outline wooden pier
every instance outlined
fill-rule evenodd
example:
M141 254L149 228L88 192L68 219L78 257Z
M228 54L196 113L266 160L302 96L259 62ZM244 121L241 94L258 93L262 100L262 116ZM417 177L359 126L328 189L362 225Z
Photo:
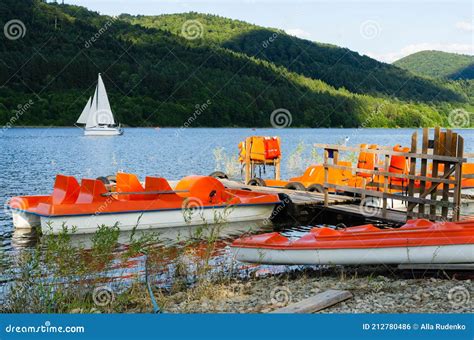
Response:
M474 198L461 192L463 180L474 179L474 174L463 174L463 164L474 155L464 154L464 140L460 135L448 129L444 131L437 127L430 136L429 129L424 129L420 144L417 131L412 136L409 152L398 152L386 147L369 148L351 147L339 145L315 144L323 150L324 158L325 181L322 193L293 190L278 187L250 186L238 182L222 179L225 185L232 188L244 188L248 190L285 195L290 202L291 208L287 213L294 220L304 223L316 223L315 216L326 215L336 216L336 220L345 223L350 220L365 221L377 221L400 225L413 218L424 218L434 221L456 221L473 217L469 211L474 209ZM379 161L373 169L343 166L337 163L342 152L353 152L357 153L362 151L375 154ZM360 176L360 185L352 186L331 183L328 174L330 168L339 170L350 171L355 177ZM403 156L409 165L409 170L405 173L395 173L389 171L390 160L391 156ZM378 205L366 206L367 200L377 200ZM364 177L359 174L369 174Z

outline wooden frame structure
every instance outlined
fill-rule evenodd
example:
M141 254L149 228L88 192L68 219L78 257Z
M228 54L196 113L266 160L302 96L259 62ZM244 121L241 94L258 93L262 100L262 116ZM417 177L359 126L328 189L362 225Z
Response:
M382 199L381 213L384 218L387 214L387 199L400 200L407 203L406 214L407 219L414 218L425 218L431 220L458 221L460 217L461 197L461 184L462 178L474 178L474 175L462 176L462 165L466 160L464 156L464 141L463 137L449 129L443 131L439 128L434 129L433 139L429 139L429 130L424 128L422 138L421 149L418 148L418 132L414 132L411 139L411 147L410 152L399 152L390 150L386 148L372 149L363 149L364 152L377 154L379 160L384 159L384 167L371 170L337 165L340 151L361 152L360 148L336 145L318 144L314 145L324 149L324 186L325 206L328 206L328 189L361 195L362 199L368 196ZM352 173L365 173L380 177L376 183L362 179L362 186L356 187L329 183L328 168L353 171ZM410 161L409 174L389 172L390 156L403 156ZM408 185L403 188L405 192L393 193L389 184L391 178L404 179ZM332 165L328 162L333 159ZM431 173L428 171L431 166Z
M253 136L245 138L245 159L243 163L245 171L245 184L247 184L251 179L255 177L255 170L256 166L262 165L269 166L275 166L275 180L280 180L281 168L281 156L273 160L259 161L250 159L251 153L251 141ZM281 146L280 137L276 137L279 145Z

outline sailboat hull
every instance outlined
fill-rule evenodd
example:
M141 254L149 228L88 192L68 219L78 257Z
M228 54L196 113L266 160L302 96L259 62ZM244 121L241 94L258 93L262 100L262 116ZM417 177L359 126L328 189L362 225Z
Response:
M123 133L123 129L121 128L101 127L95 127L93 128L86 128L84 131L84 135L87 136L115 136L122 135Z

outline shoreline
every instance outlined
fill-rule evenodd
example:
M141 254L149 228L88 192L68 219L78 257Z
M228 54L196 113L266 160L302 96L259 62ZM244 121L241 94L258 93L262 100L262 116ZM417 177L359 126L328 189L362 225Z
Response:
M375 130L379 129L390 130L416 130L423 129L423 127L322 127L318 128L304 127L287 127L284 129L297 130L305 129L312 130L330 130L334 129L343 130ZM191 129L195 130L200 129L239 129L262 130L284 130L279 128L269 127L242 127L230 126L228 127L188 127L184 128L185 129ZM7 129L11 129L57 129L65 128L69 129L71 128L83 129L80 127L74 126L52 126L23 125L19 126L12 126ZM154 127L146 126L133 127L127 126L122 126L123 128L130 129L183 129L183 128L183 126L168 126L162 127L158 126ZM461 130L470 130L474 129L474 128L462 128L440 127L444 129ZM434 129L436 127L427 127L430 129Z

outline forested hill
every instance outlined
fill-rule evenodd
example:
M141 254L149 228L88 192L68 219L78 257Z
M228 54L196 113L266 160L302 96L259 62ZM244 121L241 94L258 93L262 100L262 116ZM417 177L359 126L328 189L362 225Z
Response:
M19 35L12 31L0 37L0 123L12 125L73 125L96 84L97 73L101 72L110 97L112 108L119 121L130 126L271 126L270 115L279 108L291 112L291 126L325 127L332 126L430 126L447 123L447 114L455 108L468 105L468 98L456 85L418 78L393 66L387 65L338 47L318 44L288 36L282 32L258 27L238 21L192 13L173 16L147 17L134 17L123 15L117 18L102 15L77 6L44 3L34 0L3 0L0 4L0 26L4 27L13 20L21 22ZM185 22L197 25L198 37L185 26ZM264 47L264 52L257 52L258 45Z
M212 15L207 15L196 13L180 14L153 16L136 16L122 15L121 18L142 26L166 30L176 35L182 34L183 24L192 20L201 24L202 35L200 39L190 40L196 45L217 45L283 66L291 71L316 79L320 79L337 88L343 87L355 93L378 94L393 96L402 99L428 101L459 100L460 96L440 85L415 76L411 73L390 65L359 54L346 48L342 48L332 45L318 43L290 36L279 30L260 27L243 22Z
M407 70L415 74L427 77L452 79L456 80L461 79L474 79L474 56L465 55L438 51L421 51L407 56L395 62L394 65Z

